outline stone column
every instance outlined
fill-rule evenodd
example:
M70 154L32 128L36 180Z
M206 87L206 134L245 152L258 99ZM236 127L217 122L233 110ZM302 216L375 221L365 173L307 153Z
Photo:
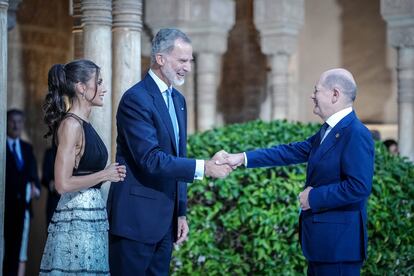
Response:
M398 116L399 120L398 124L399 144L400 154L407 157L414 162L414 2L409 0L381 0L381 13L387 23L387 33L388 43L397 50L398 56L397 72L398 86Z
M7 17L7 26L8 30L10 30L14 28L16 26L17 22L16 17L16 13L18 9L18 7L22 1L23 0L11 0L9 1L2 1L4 2L8 2Z
M218 114L217 105L218 88L221 80L222 56L227 50L227 41L229 32L235 23L235 5L234 1L228 0L216 1L212 0L208 1L203 0L196 1L191 8L194 9L192 16L186 27L193 42L194 51L196 55L196 103L196 129L199 131L204 131L220 125L222 121L220 114Z
M112 156L111 152L112 144L111 133L112 127L111 121L112 119L112 94L111 92L112 84L111 80L112 76L112 58L111 45L112 37L111 33L112 17L111 13L112 9L111 0L81 0L81 8L82 14L81 18L83 26L84 57L91 60L97 64L101 69L100 73L106 90L103 107L97 107L92 110L91 119L92 124L106 145L110 157Z
M9 70L8 75L7 89L8 93L7 100L7 105L8 109L13 108L17 108L23 110L25 109L25 93L24 70L22 65L27 63L23 62L21 45L22 45L21 25L17 25L16 15L18 8L22 1L23 0L9 0L8 3L7 17L8 37L7 49L8 66Z
M112 141L114 141L112 150L115 152L116 127L116 113L119 102L124 92L141 79L141 41L142 19L142 0L113 0L113 25L112 29L113 33L113 70L112 74L113 78L112 91Z
M271 119L284 119L288 118L289 110L289 91L288 87L289 79L289 73L288 69L289 65L290 57L296 50L297 39L299 30L303 23L304 19L304 0L255 0L254 5L254 22L261 35L261 44L262 52L268 56L268 61L271 67L271 71L269 75L269 95L271 98Z
M197 130L201 131L209 129L216 125L216 102L219 80L218 76L221 69L221 56L227 49L227 42L228 32L235 22L235 3L231 0L196 0L192 1L184 0L173 0L169 1L159 0L146 1L145 12L147 25L152 29L154 34L161 28L167 26L177 27L186 33L192 41L195 59L195 63L196 89L196 117ZM189 115L189 122L192 122L191 113L192 107L188 105Z
M273 55L270 55L270 63L272 70L270 73L270 77L269 81L271 92L271 119L284 119L288 118L289 104L288 84L289 80L288 69L289 64L290 54L283 52L279 52Z
M398 49L398 63L397 67L398 81L398 114L399 124L398 128L399 140L399 148L401 155L406 156L412 161L414 161L414 46L409 47L402 47ZM414 35L413 31L412 35Z
M73 53L74 59L79 59L83 57L83 36L82 21L81 0L73 0L73 28L72 26L74 52Z
M7 124L6 120L7 110L7 29L7 16L8 0L0 0L0 112L1 116L0 127L0 148L2 149L0 159L0 231L0 271L2 271L3 262L4 246L4 230L2 226L4 225L4 215L5 179L6 157L6 136Z
M197 74L196 78L197 82L197 130L202 131L213 128L216 124L217 104L217 93L219 82L218 76L221 68L221 57L219 54L206 52L200 52L197 56Z

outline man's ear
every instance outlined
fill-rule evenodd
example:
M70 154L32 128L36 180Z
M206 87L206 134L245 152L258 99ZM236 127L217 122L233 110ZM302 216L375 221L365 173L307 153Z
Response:
M341 94L341 91L336 87L334 87L333 90L332 103L336 103L338 101Z
M163 66L165 63L165 58L162 54L158 53L157 53L155 57L156 62L159 66Z

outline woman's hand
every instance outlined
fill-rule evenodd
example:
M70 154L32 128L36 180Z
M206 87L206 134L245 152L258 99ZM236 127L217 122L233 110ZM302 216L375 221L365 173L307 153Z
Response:
M113 163L109 165L104 169L106 181L116 182L123 181L126 175L126 169L125 165L119 165L119 163Z

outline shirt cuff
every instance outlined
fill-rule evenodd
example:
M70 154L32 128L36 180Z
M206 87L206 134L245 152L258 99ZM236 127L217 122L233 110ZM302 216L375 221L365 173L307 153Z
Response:
M194 177L194 180L203 180L204 174L204 165L205 161L203 160L196 160L196 165Z
M247 169L247 156L245 152L243 152L244 156L244 165Z

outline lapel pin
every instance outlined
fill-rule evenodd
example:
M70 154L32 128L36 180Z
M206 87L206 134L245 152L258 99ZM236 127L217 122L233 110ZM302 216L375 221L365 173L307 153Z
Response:
M340 134L338 133L334 136L337 138L341 137L340 136Z
M184 109L182 106L181 108L182 112Z

